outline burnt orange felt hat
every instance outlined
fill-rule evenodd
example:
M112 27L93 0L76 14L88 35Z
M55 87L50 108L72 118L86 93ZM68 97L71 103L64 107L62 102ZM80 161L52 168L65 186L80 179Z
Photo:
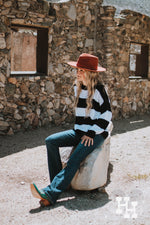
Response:
M106 71L106 69L100 66L98 66L98 57L95 56L90 54L84 53L80 55L77 62L73 61L68 62L66 63L75 68L77 68L90 71L97 72L101 72Z

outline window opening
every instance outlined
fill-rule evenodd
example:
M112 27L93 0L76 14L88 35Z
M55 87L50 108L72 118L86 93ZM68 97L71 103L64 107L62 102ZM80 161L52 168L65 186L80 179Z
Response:
M148 55L149 49L149 45L146 44L132 43L130 45L130 53L129 64L130 78L148 78L148 63L149 53Z
M39 28L19 27L12 27L11 36L11 74L14 75L31 75L38 74L43 75L41 74L47 75L48 57L48 29L46 28Z

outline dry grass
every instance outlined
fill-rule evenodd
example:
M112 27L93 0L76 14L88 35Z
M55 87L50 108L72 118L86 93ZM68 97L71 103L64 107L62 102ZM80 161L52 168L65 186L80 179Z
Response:
M127 175L129 179L130 177L130 180L134 181L135 180L146 180L150 177L150 173L148 174L144 174L132 175L128 173Z

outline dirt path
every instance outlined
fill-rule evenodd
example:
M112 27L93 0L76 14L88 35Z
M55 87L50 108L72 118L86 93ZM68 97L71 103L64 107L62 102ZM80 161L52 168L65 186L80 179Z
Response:
M130 224L135 225L149 225L150 211L150 168L149 164L150 160L150 115L135 117L118 121L114 121L114 128L111 140L111 146L110 165L109 170L110 180L104 192L93 191L89 192L80 192L71 190L62 194L55 206L43 209L39 208L38 200L34 199L30 193L29 184L34 181L40 189L49 183L46 150L44 140L50 134L61 130L64 128L41 128L37 130L15 134L14 136L0 137L0 224L5 225L31 225L49 225L53 224L58 225L64 225L68 224L73 225L77 224L82 225L101 225L126 225ZM117 214L118 203L116 197L129 197L128 212L130 218L125 218L125 207L120 207L122 214ZM135 211L136 215L133 214L133 202L136 202ZM121 204L125 203L123 198ZM133 216L138 218L131 218Z

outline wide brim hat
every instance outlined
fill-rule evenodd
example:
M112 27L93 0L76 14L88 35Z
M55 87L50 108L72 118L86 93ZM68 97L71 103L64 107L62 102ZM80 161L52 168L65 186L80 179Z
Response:
M67 64L74 68L77 68L93 72L102 72L106 71L106 68L102 67L98 65L98 57L95 56L90 54L84 53L80 55L78 59L78 61L71 61L67 62Z

